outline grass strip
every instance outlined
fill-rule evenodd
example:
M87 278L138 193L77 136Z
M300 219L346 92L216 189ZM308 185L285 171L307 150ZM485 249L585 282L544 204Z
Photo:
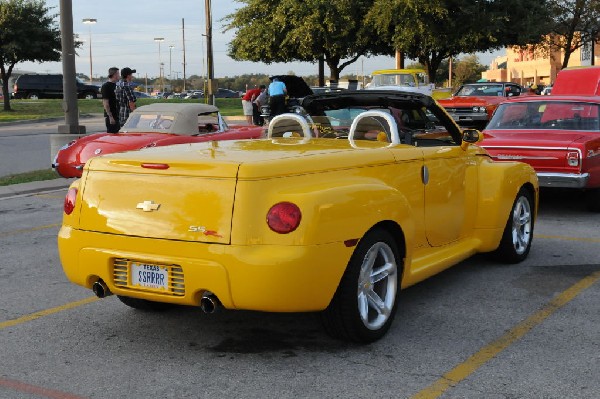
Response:
M53 118L64 117L64 112L62 106L62 99L45 99L33 100L24 99L20 100L11 100L11 111L4 111L0 106L0 127L2 122L31 121L48 118ZM224 116L232 116L243 115L241 100L236 98L217 98L216 105ZM78 110L80 115L99 114L103 113L102 99L95 99L86 100L82 99L78 101ZM140 98L137 102L138 107L139 106L160 102L167 102L190 103L197 102L200 100L194 99L187 100L181 99L158 99Z
M61 178L58 174L51 169L45 169L16 174L8 175L0 178L0 186L6 186L16 184L32 182L37 181L43 181Z

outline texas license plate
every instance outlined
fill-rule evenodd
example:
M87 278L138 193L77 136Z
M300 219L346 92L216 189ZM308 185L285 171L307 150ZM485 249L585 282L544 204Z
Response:
M141 263L131 263L131 281L132 285L146 288L167 290L169 277L167 267Z

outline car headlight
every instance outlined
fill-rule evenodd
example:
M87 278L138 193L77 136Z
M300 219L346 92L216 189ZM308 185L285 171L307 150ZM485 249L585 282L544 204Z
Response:
M269 116L270 114L270 106L268 105L265 105L261 106L261 115L264 116Z
M486 108L483 106L475 106L472 108L473 112L485 113L486 112Z

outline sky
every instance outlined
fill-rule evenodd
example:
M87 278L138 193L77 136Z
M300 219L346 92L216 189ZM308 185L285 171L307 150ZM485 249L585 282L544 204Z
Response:
M90 76L89 38L91 34L92 50L92 72L95 79L106 76L109 67L129 67L137 70L136 79L159 77L161 64L163 63L163 73L165 77L183 78L184 33L185 45L186 76L197 75L206 75L206 44L205 1L201 0L105 0L96 1L84 0L72 0L73 22L73 31L84 42L76 58L76 72ZM211 0L212 13L214 78L218 78L249 74L284 74L293 73L300 76L314 75L318 73L317 65L309 63L276 63L270 64L235 61L227 56L227 48L234 35L233 31L223 32L224 23L222 19L244 5L234 0ZM361 57L358 61L344 69L341 74L369 74L374 70L395 67L394 57ZM41 73L62 73L61 62L30 63L31 62L16 64L16 69ZM50 14L60 14L59 0L46 0L46 5L51 8ZM488 65L498 53L478 54L481 64ZM93 18L98 21L91 25L83 24L82 19ZM161 37L165 39L160 44L153 39ZM326 66L325 74L330 73ZM185 29L181 27L184 19Z

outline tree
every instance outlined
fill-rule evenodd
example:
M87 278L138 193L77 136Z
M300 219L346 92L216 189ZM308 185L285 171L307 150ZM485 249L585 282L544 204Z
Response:
M551 0L550 2L553 24L549 35L546 35L542 46L552 50L562 50L564 53L564 58L562 64L562 68L567 68L570 57L573 52L587 43L599 41L598 34L600 31L600 0Z
M0 5L0 77L2 81L2 93L4 97L4 111L11 111L8 82L14 67L17 63L26 61L39 62L60 60L61 40L60 32L54 21L54 16L48 15L49 9L42 0L1 0Z
M236 30L235 38L229 44L228 55L235 60L244 60L267 63L300 61L309 62L317 62L322 56L330 71L331 79L338 80L342 70L362 56L392 54L393 50L388 42L372 34L372 27L367 24L365 17L374 0L238 0L246 5L224 18L227 23L226 30Z
M459 60L453 67L453 79L452 81L454 86L458 86L464 83L469 82L475 82L481 78L481 73L487 70L487 67L481 64L477 56L473 54L464 57Z
M375 26L378 36L384 37L395 47L409 58L418 60L427 70L431 81L435 80L436 72L443 60L464 53L472 53L540 41L542 34L547 30L548 12L545 7L548 0L396 0L392 2L388 0L374 0L374 4L367 17L369 23Z

